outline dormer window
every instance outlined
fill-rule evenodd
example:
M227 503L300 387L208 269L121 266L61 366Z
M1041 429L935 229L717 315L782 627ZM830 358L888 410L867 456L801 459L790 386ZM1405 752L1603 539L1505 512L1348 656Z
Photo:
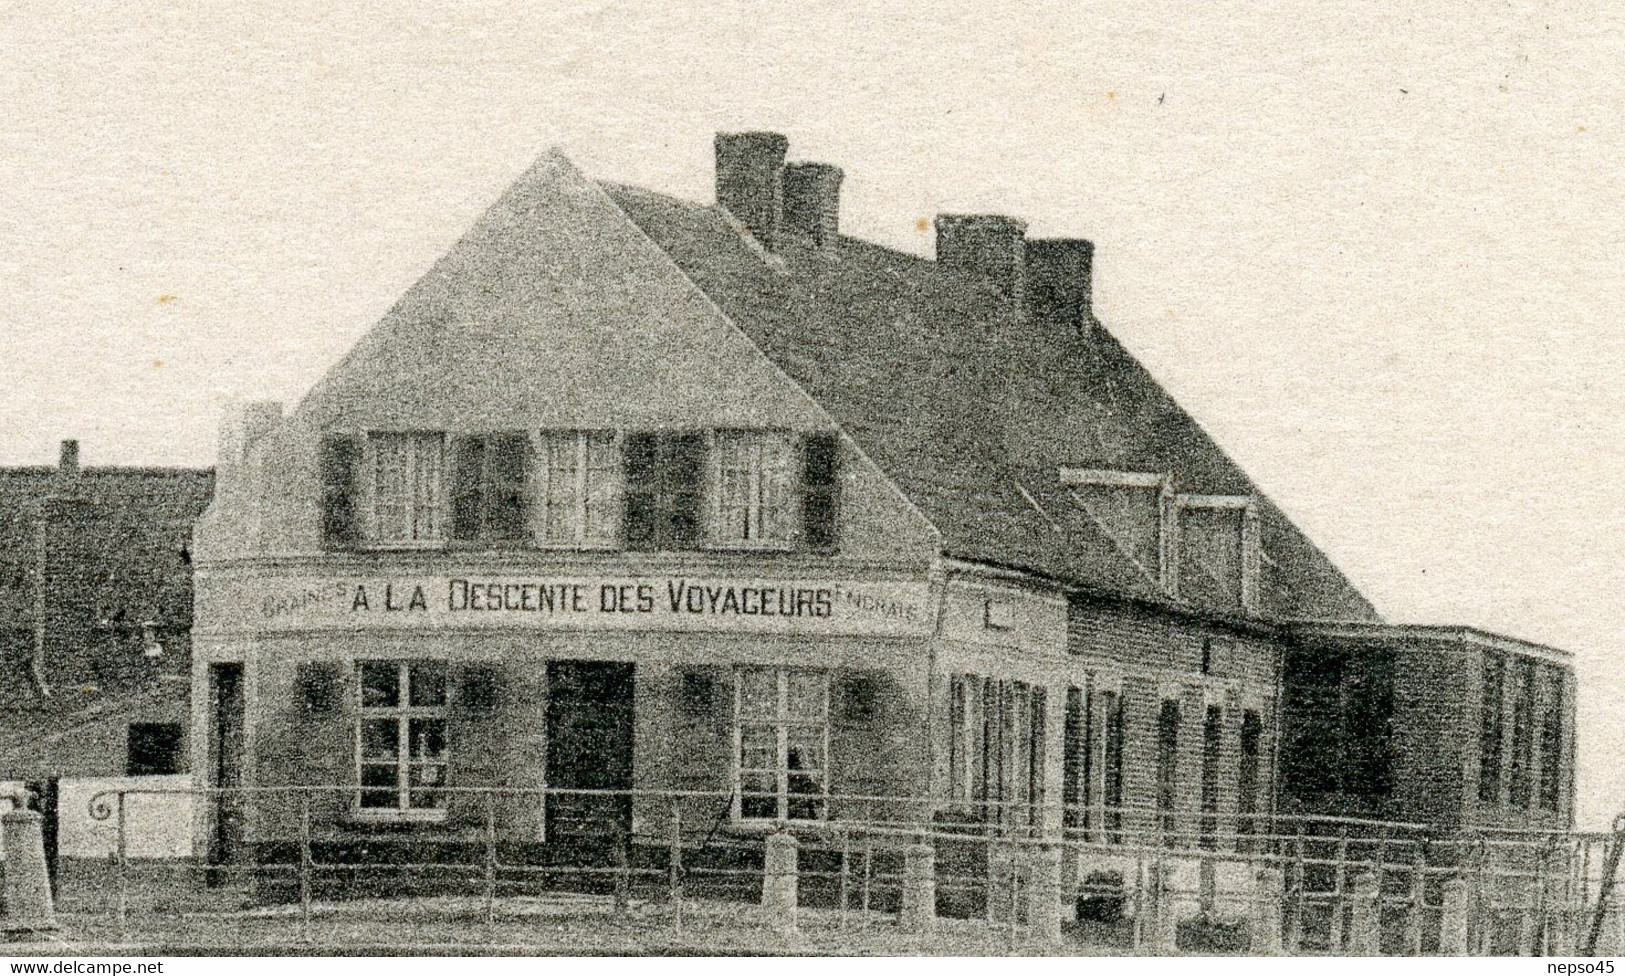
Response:
M1079 468L1061 468L1061 479L1074 498L1148 579L1170 592L1174 584L1171 574L1174 533L1171 479L1166 474Z
M1175 595L1188 602L1216 609L1243 612L1258 609L1260 557L1255 506L1250 496L1180 494L1175 499L1178 538Z

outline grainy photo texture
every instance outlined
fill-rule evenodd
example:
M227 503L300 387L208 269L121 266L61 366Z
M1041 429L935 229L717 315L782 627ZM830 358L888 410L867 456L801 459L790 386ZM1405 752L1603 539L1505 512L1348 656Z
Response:
M1601 307L1620 293L1617 177L1621 84L1589 69L1610 34L1575 11L1450 9L1424 23L1334 3L1290 24L1267 12L1097 4L954 15L919 3L765 11L742 5L403 8L8 10L0 268L10 297L0 340L0 767L7 951L58 954L1587 955L1625 950L1618 775L1609 767L1612 622L1595 617L1620 580L1618 339Z

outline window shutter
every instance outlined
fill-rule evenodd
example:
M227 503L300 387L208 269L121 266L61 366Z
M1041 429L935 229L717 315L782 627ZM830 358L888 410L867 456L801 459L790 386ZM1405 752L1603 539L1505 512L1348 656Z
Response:
M333 662L302 662L296 666L296 697L298 707L307 714L321 714L335 711L340 705L343 681L340 665Z
M324 542L330 545L350 545L360 540L358 515L357 478L361 452L359 439L350 435L333 434L323 437L320 452L320 474L322 485L322 534Z
M624 462L625 503L623 521L623 538L627 550L647 551L659 548L658 527L660 520L659 504L662 487L661 482L660 444L657 436L646 432L627 435Z
M521 433L505 433L489 437L485 453L484 528L486 537L495 540L515 541L527 536L528 495L529 472L531 465L531 445L528 437Z
M840 451L838 438L833 434L810 435L803 444L803 475L802 530L805 547L815 551L832 551L837 549L840 489Z
M453 439L452 538L461 541L473 540L479 537L481 512L484 503L485 489L483 473L487 446L485 438L478 436L461 436Z
M666 504L665 549L695 549L701 541L705 510L706 458L704 436L697 433L671 435L667 440L665 455Z
M462 673L459 691L459 702L467 712L483 714L494 712L500 705L501 674L498 666L487 664L468 665Z

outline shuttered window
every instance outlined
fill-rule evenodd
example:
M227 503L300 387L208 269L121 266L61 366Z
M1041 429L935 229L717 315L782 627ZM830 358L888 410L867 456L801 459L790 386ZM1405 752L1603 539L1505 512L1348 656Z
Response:
M625 499L623 529L625 548L636 551L696 549L700 543L705 479L705 438L699 433L666 434L634 433L625 437Z
M444 538L444 478L445 436L440 432L371 433L368 444L371 455L371 540L382 543L410 544L438 542Z
M718 431L715 436L715 491L710 542L719 546L753 548L787 548L794 542L794 536L791 446L789 438L781 433L754 431Z
M609 548L617 545L621 518L621 457L615 434L601 431L551 431L542 433L539 443L539 498L538 537L543 546L566 548Z
M460 436L453 440L455 480L452 501L452 537L460 541L515 542L524 540L528 534L529 473L532 450L528 436L521 432Z

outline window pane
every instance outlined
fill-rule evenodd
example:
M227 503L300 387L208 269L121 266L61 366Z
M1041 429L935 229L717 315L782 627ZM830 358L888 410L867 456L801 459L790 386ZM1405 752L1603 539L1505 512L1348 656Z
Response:
M746 818L776 818L778 814L778 781L776 775L771 773L749 773L741 775L741 817Z
M366 708L381 707L395 707L399 702L398 674L400 670L395 662L363 662L361 666L361 705Z
M409 783L412 788L409 795L409 805L415 809L438 809L445 807L447 794L433 787L442 787L446 785L446 767L442 764L414 764L409 770Z
M446 679L444 667L437 663L415 664L410 666L410 704L415 707L430 707L446 705Z
M787 768L792 771L801 770L821 770L825 768L824 755L824 726L792 726L787 729Z
M789 819L822 819L824 811L824 802L821 796L824 791L821 776L791 772L788 779L788 792L790 797L787 809Z
M775 726L746 726L741 729L741 768L748 770L769 770L777 768L777 732Z
M771 669L748 668L740 670L741 713L747 716L776 717L778 713L778 702L776 672Z
M366 764L361 767L361 786L368 789L363 789L360 796L360 806L367 809L394 808L398 806L399 798L397 790L398 782L398 767L394 765Z
M788 678L788 708L790 717L809 719L823 722L827 715L827 676L821 672L791 672Z
M388 719L368 720L362 723L362 758L366 760L381 760L393 762L399 757L398 723L394 718Z
M410 722L411 750L410 755L413 760L443 758L445 754L445 720L438 718L412 718Z

